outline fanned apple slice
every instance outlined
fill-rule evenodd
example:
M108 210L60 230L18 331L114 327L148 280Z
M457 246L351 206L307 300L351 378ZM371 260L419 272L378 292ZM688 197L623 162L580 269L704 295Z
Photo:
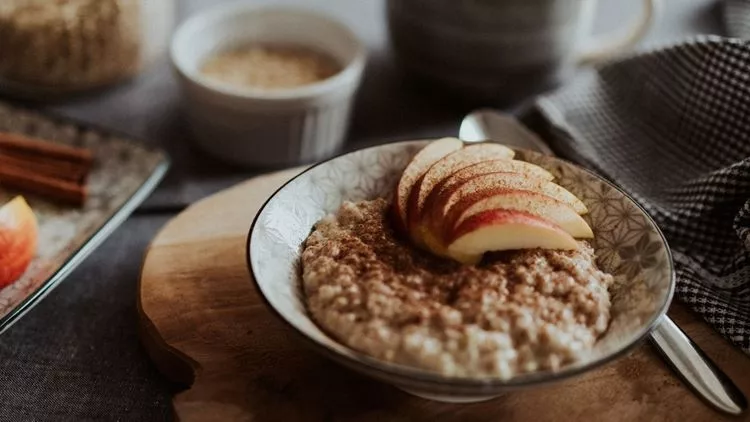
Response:
M483 144L471 145L449 154L436 161L413 186L407 202L407 226L413 240L420 243L419 227L426 199L436 185L456 171L479 162L492 159L512 159L515 152L511 149L500 144Z
M585 205L573 194L555 183L530 177L526 175L515 173L505 173L501 172L482 175L471 178L455 185L452 189L444 190L436 200L432 212L439 218L448 214L450 208L463 198L472 195L476 198L483 196L488 197L508 189L525 190L544 194L571 206L578 214L584 214L588 211Z
M453 190L459 185L475 177L487 174L503 172L508 172L524 174L532 178L549 181L553 180L554 176L546 170L533 164L522 161L503 159L492 159L483 161L463 168L453 173L444 179L433 188L425 201L424 210L422 220L429 227L434 227L436 222L439 227L443 214L443 210L436 205L438 198L442 197L448 192ZM425 236L434 237L431 233Z
M463 142L455 138L443 138L430 143L416 154L409 163L402 174L396 188L393 203L396 223L399 229L406 232L407 214L407 206L409 195L414 185L435 162L445 156L463 147Z
M451 175L451 179L456 179L469 178L484 174L503 172L507 172L523 174L536 178L544 180L551 181L556 177L543 168L531 163L519 160L497 159L487 160L468 166L457 171Z
M565 250L574 250L578 248L578 244L574 238L558 226L533 215L520 211L498 210L489 210L474 215L468 218L455 228L448 240L447 254L458 261L468 264L475 264L480 261L484 253L491 251L501 251L539 248Z
M486 211L495 210L521 211L548 221L556 225L575 238L593 238L593 232L588 224L571 206L549 196L536 192L514 189L505 189L488 196L481 194L471 194L459 200L449 211L448 215L441 220L444 230L443 235L447 236L456 227L460 225L468 218Z

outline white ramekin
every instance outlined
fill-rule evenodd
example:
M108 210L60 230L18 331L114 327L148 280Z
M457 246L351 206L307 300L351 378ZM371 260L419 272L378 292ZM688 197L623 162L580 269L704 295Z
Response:
M181 86L189 125L198 144L208 152L227 161L250 166L276 166L317 161L336 153L342 144L349 125L349 118L353 97L360 83L366 55L364 46L350 29L330 18L305 10L276 7L260 7L239 3L215 8L191 17L178 28L172 40L171 58ZM306 46L332 55L343 67L342 71L330 78L314 84L286 90L263 90L236 86L215 81L202 75L199 70L202 63L211 54L249 42L285 43Z

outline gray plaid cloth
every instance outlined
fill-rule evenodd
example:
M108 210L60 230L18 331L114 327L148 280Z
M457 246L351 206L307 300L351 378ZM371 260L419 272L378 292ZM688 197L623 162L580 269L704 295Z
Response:
M750 41L709 36L620 59L581 76L554 93L541 97L536 103L536 109L548 123L550 142L558 154L597 171L630 193L654 218L667 237L676 261L678 298L687 304L729 340L750 355Z

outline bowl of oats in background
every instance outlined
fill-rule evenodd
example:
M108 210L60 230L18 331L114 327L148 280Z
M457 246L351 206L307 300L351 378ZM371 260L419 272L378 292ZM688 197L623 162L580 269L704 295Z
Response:
M178 28L172 41L171 58L181 87L186 118L195 142L207 152L223 160L244 166L271 167L317 161L336 154L343 143L348 128L353 98L360 84L366 56L365 47L350 29L329 17L302 9L279 7L260 7L239 3L216 7L191 17Z
M62 97L102 88L130 79L144 71L167 50L176 15L176 0L1 0L0 8L0 91L11 96L27 99L43 100Z

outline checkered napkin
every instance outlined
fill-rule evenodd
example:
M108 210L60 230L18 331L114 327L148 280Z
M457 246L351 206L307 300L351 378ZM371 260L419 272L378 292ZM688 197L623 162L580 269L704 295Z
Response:
M750 0L724 0L722 13L726 32L729 36L739 38L750 39Z
M676 45L627 57L604 65L575 79L557 91L539 98L534 106L548 127L547 137L557 154L597 171L630 193L654 218L666 236L673 251L677 269L677 295L729 340L750 355L750 42L711 36L698 38Z

